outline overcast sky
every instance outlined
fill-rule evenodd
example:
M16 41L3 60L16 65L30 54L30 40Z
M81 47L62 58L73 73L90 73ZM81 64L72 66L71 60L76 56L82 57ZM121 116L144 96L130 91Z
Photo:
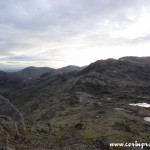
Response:
M0 68L5 67L15 67L38 66L48 66L56 68L71 65L77 65L81 66L86 65L98 59L117 58L124 56L150 56L150 0L0 0Z

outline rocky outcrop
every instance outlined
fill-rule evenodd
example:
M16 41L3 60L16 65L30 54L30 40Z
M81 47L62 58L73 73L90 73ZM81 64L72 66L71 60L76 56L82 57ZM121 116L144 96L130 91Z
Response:
M25 131L25 126L24 119L21 112L11 103L10 102L7 98L5 98L0 95L0 144L0 149L3 150L7 149L11 150L15 150L14 149L9 147L10 143L13 147L15 137L18 136L22 135Z
M24 119L21 113L22 112L18 112L20 111L12 104L11 104L9 100L1 96L0 97L0 118L4 118L2 119L6 118L10 118L15 122L21 123L24 127Z

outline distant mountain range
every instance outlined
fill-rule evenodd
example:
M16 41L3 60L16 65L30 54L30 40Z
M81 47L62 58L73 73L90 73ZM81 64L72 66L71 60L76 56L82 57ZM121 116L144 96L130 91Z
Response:
M69 66L58 69L56 69L45 67L28 67L20 71L12 73L7 73L0 70L0 98L0 134L0 143L2 143L0 149L4 149L8 146L15 149L50 149L59 150L68 149L75 150L79 149L86 150L109 150L109 143L123 141L129 142L137 140L141 142L148 142L150 137L149 134L150 129L149 122L144 121L142 117L150 115L150 108L145 108L147 109L137 107L129 106L130 103L146 102L150 104L150 57L123 57L119 59L98 60L85 67ZM25 125L25 128L19 124L17 119L21 117ZM18 127L18 129L13 131L11 127L11 121L14 126ZM8 120L4 118L7 116L12 119ZM5 129L6 124L9 124L9 127ZM7 140L7 145L5 144L4 140Z
M26 68L25 68L20 71L16 72L17 74L24 75L30 75L28 76L33 75L38 75L48 72L56 70L55 69L47 67L35 67L31 66Z

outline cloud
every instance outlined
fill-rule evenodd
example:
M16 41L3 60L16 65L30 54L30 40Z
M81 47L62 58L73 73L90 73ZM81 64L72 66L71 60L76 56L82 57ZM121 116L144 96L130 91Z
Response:
M60 66L72 63L76 64L79 62L82 64L89 63L94 60L104 58L106 57L102 49L107 48L110 53L114 53L114 47L125 45L129 49L126 51L131 51L131 47L128 47L132 42L137 43L142 43L147 40L150 33L149 25L150 25L149 19L150 15L150 0L125 0L86 0L28 0L24 1L16 0L6 0L0 2L0 55L4 59L0 61L12 62L21 61L28 65L29 62L35 64L41 61L54 66ZM84 53L92 53L93 51L98 52L97 48L101 53L101 57L97 58L96 54L90 60L85 60Z

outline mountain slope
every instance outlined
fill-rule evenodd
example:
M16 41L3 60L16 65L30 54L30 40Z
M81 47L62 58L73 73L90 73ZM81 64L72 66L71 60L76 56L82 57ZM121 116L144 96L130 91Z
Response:
M131 56L133 57L129 56L131 57L123 57L118 60L120 60L132 63L132 64L143 65L150 65L150 57L135 57Z
M8 96L11 92L15 91L23 87L24 79L23 77L19 76L16 75L12 73L8 73L1 71L0 72L0 94L4 96Z
M150 81L150 68L144 65L142 66L136 65L136 66L132 63L127 61L121 60L107 59L109 60L102 60L94 62L84 69L78 72L74 72L70 73L52 75L48 74L37 79L29 81L29 83L23 88L17 91L10 95L10 99L12 99L14 103L20 107L25 111L30 111L30 107L35 103L41 107L43 105L45 112L47 108L48 109L46 105L49 103L56 104L60 106L68 106L72 103L78 104L80 105L80 97L78 93L85 93L89 94L93 97L93 101L97 99L106 103L107 103L106 99L111 97L112 101L108 102L113 104L111 105L116 105L116 103L125 102L135 101L139 101L138 97L142 97L140 101L143 101L143 96L148 97L150 91L148 87L150 86L148 81ZM31 106L27 109L21 104L25 104L27 106ZM149 102L149 99L145 99L145 101ZM33 112L31 115L35 117ZM41 109L38 106L37 109Z
M5 97L0 96L0 117L4 116L9 117L15 120L16 121L20 122L24 122L24 121L22 114L14 107L15 106L11 104L8 99L4 98Z
M150 137L149 134L150 128L149 123L144 121L142 117L149 116L150 110L149 108L143 108L130 106L129 103L145 102L150 103L150 66L147 62L150 60L148 58L141 61L142 58L136 58L136 62L130 58L130 61L121 58L117 60L113 59L101 60L94 62L82 70L54 74L51 72L43 74L35 79L29 80L25 86L15 91L9 95L10 101L23 113L25 120L28 126L24 136L26 139L30 139L30 143L28 145L31 149L44 148L57 150L62 149L60 150L66 149L77 150L77 148L84 150L104 150L109 149L109 142L120 142L124 141L129 142L136 140L140 142L148 142ZM25 146L23 141L21 146L23 150ZM36 142L32 140L36 138Z

